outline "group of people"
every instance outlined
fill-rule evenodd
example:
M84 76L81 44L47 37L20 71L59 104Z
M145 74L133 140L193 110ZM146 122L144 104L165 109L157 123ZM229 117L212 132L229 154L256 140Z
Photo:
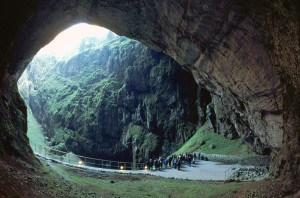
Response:
M180 170L182 164L185 163L190 167L193 162L194 164L197 156L196 153L187 153L185 154L183 156L183 154L176 156L178 155L172 155L166 158L161 157L153 159L150 159L145 163L148 170L162 170L160 169L165 168L169 167L174 168Z

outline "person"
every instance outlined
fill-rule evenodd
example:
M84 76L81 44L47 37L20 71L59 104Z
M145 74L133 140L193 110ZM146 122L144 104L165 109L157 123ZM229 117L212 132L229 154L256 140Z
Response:
M178 157L174 157L172 162L172 166L176 169L178 164Z
M195 164L196 158L196 153L193 153L193 158L192 163Z
M149 161L149 170L152 170L153 166L153 160L151 158Z
M187 160L188 166L191 166L193 155L192 157L192 153L189 153L187 157Z
M157 158L155 158L154 161L154 166L155 170L159 169L159 162Z
M183 156L178 156L177 161L177 168L179 171L181 167L181 163L182 159L181 161L182 157Z
M164 158L160 157L159 158L159 165L158 166L160 171L162 168L164 163L162 162L164 162Z
M173 155L169 157L168 161L169 167L172 167L173 164L172 163L174 156Z
M169 159L171 157L167 157L169 158L164 159L164 160L163 162L166 169L168 167Z

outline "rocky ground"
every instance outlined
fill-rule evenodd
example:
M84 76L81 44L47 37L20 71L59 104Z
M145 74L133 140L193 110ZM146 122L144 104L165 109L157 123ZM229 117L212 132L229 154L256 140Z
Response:
M229 180L236 181L257 181L265 179L270 179L270 177L266 168L267 167L258 167L251 166L247 167L241 167L236 169L234 173L230 176Z
M129 193L132 191L138 193L136 197L142 197L146 196L153 197L157 197L156 191L161 190L167 194L160 194L160 197L180 197L180 191L189 190L188 187L191 187L194 192L197 188L212 189L215 191L224 188L228 188L226 193L220 192L220 195L206 195L206 191L202 190L204 197L234 197L239 198L270 197L285 197L281 191L282 187L280 181L272 179L264 180L257 182L232 182L228 183L191 181L183 180L165 179L148 175L144 175L124 174L82 169L82 168L66 166L51 162L42 162L40 170L24 166L16 166L4 164L1 160L0 165L0 198L13 197L31 198L36 197L50 198L55 197L115 197L132 197ZM149 188L139 186L139 183L149 185ZM152 182L157 184L156 188L152 186ZM187 194L191 197L197 197L193 194ZM99 185L94 184L93 181L99 182ZM166 186L165 183L169 183L170 186ZM175 184L180 186L174 187ZM169 192L169 187L172 188Z

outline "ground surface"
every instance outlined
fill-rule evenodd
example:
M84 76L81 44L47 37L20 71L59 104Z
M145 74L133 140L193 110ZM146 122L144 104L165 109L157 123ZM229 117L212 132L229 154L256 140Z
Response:
M180 170L169 167L163 168L159 171L160 170L117 170L111 169L95 168L88 166L80 166L84 169L88 169L98 171L113 172L117 173L132 174L140 174L158 176L166 178L195 180L206 181L224 181L228 178L225 178L225 172L230 173L233 173L228 171L234 166L231 164L227 164L216 162L210 161L196 160L196 162L190 166L184 163ZM240 167L246 167L245 165Z
M62 197L68 197L72 198L83 197L158 197L242 197L283 197L280 193L281 189L281 185L279 181L275 180L266 180L258 182L243 183L239 182L233 182L229 183L208 181L193 181L182 179L168 179L149 175L116 173L110 172L98 171L63 165L49 161L43 161L40 169L13 167L0 161L0 197L15 197L30 198L39 197L43 198Z
M248 183L236 182L226 183L218 181L194 181L197 180L225 180L225 171L232 166L208 161L201 161L191 167L184 166L180 171L173 169L166 169L162 171L141 171L136 174L120 172L116 173L115 171L86 169L72 166L64 165L40 158L41 164L40 168L31 168L27 166L19 166L17 162L0 159L0 198L58 198L62 197L71 198L118 197L127 197L131 198L144 197L187 197L191 198L195 197L200 198L212 197L259 198L284 197L281 194L281 183L276 180L264 180L257 182L246 182ZM40 144L45 144L40 132L42 128L38 127L32 130L31 139ZM38 125L34 122L28 124L34 126ZM40 136L36 136L38 132Z

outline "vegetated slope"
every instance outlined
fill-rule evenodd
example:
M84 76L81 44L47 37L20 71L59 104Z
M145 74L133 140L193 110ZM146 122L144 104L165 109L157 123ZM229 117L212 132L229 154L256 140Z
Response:
M100 158L123 160L129 161L133 160L142 161L146 158L164 153L170 153L174 151L193 135L198 121L197 106L196 108L198 86L194 81L192 75L184 70L171 59L160 53L149 49L135 41L123 37L119 37L105 43L100 46L86 50L66 60L57 60L51 56L36 57L30 64L25 72L29 76L19 83L24 85L21 92L31 109L34 115L42 125L50 139L50 144L57 149L71 151L77 154Z
M34 117L31 111L28 111L27 115L28 125L28 130L27 135L30 141L30 144L32 148L36 148L38 146L46 146L46 142L43 130L41 126Z
M209 154L235 155L247 156L252 155L257 155L250 149L249 145L244 142L240 139L233 139L235 140L225 139L222 135L215 133L214 134L213 127L212 129L207 121L204 125L197 129L197 131L179 150L174 153L176 154L180 154L192 152L201 152Z

